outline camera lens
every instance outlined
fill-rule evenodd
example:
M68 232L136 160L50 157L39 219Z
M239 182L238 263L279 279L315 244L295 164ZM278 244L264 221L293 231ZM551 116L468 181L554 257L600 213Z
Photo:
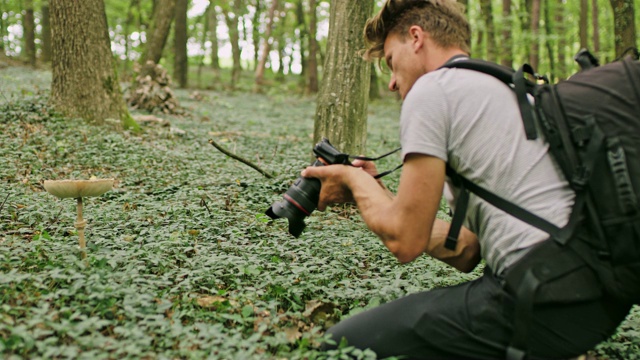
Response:
M275 203L266 211L266 215L274 219L282 217L287 218L289 222L289 231L293 236L298 237L305 227L304 218L312 213L316 209L319 198L319 194L321 186L320 180L309 178L299 177L284 195L283 200Z

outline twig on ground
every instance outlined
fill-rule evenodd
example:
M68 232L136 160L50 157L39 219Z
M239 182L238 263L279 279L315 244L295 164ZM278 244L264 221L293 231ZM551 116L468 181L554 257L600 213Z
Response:
M266 177L270 179L274 176L259 167L250 161L237 155L230 152L217 143L213 139L209 139L209 143L221 152L226 155L247 165L259 172Z
M2 203L1 205L0 203L0 212L1 212L7 200L8 200L9 194L7 194L7 195Z

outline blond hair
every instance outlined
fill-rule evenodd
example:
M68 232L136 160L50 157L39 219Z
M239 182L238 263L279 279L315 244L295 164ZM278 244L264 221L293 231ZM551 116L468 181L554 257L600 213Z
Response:
M464 14L464 6L453 0L388 0L377 15L367 21L364 30L364 38L368 46L363 55L364 59L371 60L376 58L380 59L384 57L384 43L388 35L392 33L407 35L410 27L414 25L420 26L424 31L429 33L436 44L444 48L457 47L468 54L470 53L470 26Z

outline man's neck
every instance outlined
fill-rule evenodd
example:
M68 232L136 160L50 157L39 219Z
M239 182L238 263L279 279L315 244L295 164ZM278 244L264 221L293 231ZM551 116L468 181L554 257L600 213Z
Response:
M426 68L427 72L430 72L436 70L441 67L449 60L455 56L459 55L468 56L465 52L458 48L451 48L445 49L439 48L435 51L431 52L426 60Z

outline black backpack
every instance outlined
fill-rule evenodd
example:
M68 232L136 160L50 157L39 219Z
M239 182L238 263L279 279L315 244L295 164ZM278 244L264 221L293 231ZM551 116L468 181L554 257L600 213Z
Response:
M505 287L517 297L513 338L507 350L507 359L524 359L528 353L528 330L534 303L580 301L598 298L605 292L623 303L640 303L640 184L640 62L629 57L603 66L599 65L594 57L587 53L575 58L584 70L557 84L549 84L545 78L537 75L528 64L515 71L497 64L475 59L452 59L442 67L471 69L492 75L514 89L518 101L527 139L537 139L536 119L549 145L549 150L576 194L575 201L568 223L561 228L471 182L457 173L447 165L447 174L454 184L461 189L445 247L455 249L458 235L464 219L470 191L496 207L548 233L551 239L537 245L505 275ZM525 73L535 77L535 83L526 79ZM535 106L530 103L527 96L533 96Z
M476 70L496 77L515 90L519 104L527 138L534 140L537 136L535 124L536 119L550 147L550 152L560 167L576 194L576 201L568 225L560 228L472 183L448 167L447 174L463 190L457 204L446 246L454 249L470 191L497 207L546 232L562 247L568 245L593 268L606 292L624 301L640 304L640 188L640 62L629 57L600 67L596 64L557 84L550 84L543 77L537 76L529 65L525 65L517 71L497 64L475 59L452 59L444 67ZM534 76L537 82L526 80L525 73ZM528 101L527 95L534 96L535 106Z

